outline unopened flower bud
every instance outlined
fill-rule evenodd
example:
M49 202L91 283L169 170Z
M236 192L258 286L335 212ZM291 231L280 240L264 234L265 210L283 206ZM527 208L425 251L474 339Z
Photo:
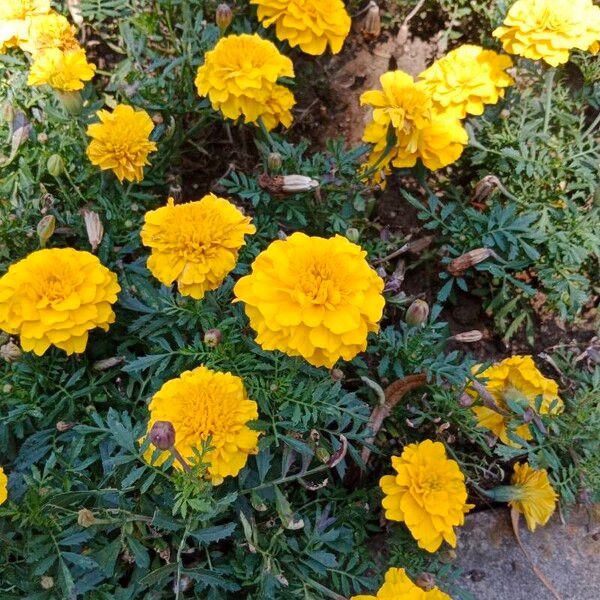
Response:
M331 369L330 374L331 378L335 381L340 381L344 379L344 374L342 370L338 368L335 368Z
M461 395L459 399L459 403L461 407L467 408L473 405L474 401L474 398L466 392Z
M151 428L149 435L150 439L154 446L161 450L167 450L173 447L175 443L175 429L171 422L167 421L156 421Z
M417 576L415 580L415 584L422 589L426 591L432 590L435 586L435 580L434 576L430 573L426 572L422 572Z
M48 173L54 177L57 177L63 173L65 169L65 164L63 159L60 155L55 153L50 156L47 161L47 169Z
M316 456L322 463L326 464L330 460L331 456L329 452L323 447L318 447L315 452Z
M72 422L58 421L56 424L56 430L60 432L64 432L69 430L73 428L76 424L77 423Z
M477 248L466 253L452 260L447 267L447 271L454 276L460 276L465 270L482 262L493 256L496 256L494 251L488 248Z
M455 341L465 343L474 343L480 341L483 337L483 332L476 330L473 330L465 332L459 333L451 337Z
M9 364L18 361L22 355L22 352L18 345L10 341L0 347L0 357Z
M406 312L405 317L406 323L412 326L422 325L427 321L429 314L429 305L424 300L416 299L409 307Z
M219 329L215 328L206 331L204 337L204 344L212 348L217 347L221 343L222 337L222 333Z
M37 139L38 143L43 144L47 143L48 139L48 135L44 132L42 132L38 134Z
M356 244L359 240L360 236L358 229L354 228L348 228L345 233L346 238L350 241Z
M56 95L58 96L66 111L70 114L74 116L78 116L82 112L83 106L83 100L81 95L79 91L68 91L64 92L55 90Z
M56 218L52 215L45 215L39 222L36 228L41 248L43 248L54 233L56 222Z
M367 38L377 38L381 32L381 11L375 0L371 0L367 8L367 12L362 25L362 34Z
M46 590L52 589L54 586L54 579L50 576L43 576L42 578L41 576L40 584L43 589Z
M89 509L83 508L78 511L77 523L82 527L86 528L91 526L96 523L96 519L93 513Z
M218 5L216 10L215 19L216 24L219 28L222 34L228 28L232 21L233 16L232 9L226 3L222 3Z
M5 384L2 388L2 392L5 394L10 394L13 390L13 386L10 384Z
M267 160L267 164L269 171L274 172L278 172L281 168L283 163L281 154L277 152L273 152L269 154Z

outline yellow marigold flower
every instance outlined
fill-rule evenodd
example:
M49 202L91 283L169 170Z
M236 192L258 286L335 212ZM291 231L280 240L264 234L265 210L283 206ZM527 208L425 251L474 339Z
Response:
M276 83L280 77L294 77L292 61L280 53L274 44L255 35L243 34L224 37L217 44L214 49L205 54L205 63L198 70L195 82L199 95L208 97L214 109L221 112L225 117L234 120L243 116L248 123L257 123L260 117L268 130L281 123L288 127L293 120L290 110L294 103L294 97L288 89Z
M276 240L257 257L252 266L252 273L240 279L234 289L236 301L243 301L252 328L258 333L256 341L264 350L279 350L291 356L303 356L311 365L332 367L340 357L349 360L366 349L368 332L377 331L384 305L382 280L364 259L367 253L344 237L338 235L330 239L311 237L297 231L286 240Z
M0 467L0 505L4 503L7 499L8 495L7 488L7 483L8 481L6 476L2 467Z
M418 76L424 82L433 99L435 110L445 115L463 119L467 114L482 115L485 104L496 104L500 98L504 98L504 89L514 83L513 79L504 71L513 66L511 58L475 45L465 44L450 52Z
M562 412L564 405L558 394L558 385L556 381L544 377L536 367L532 356L512 356L490 367L477 375L477 377L486 379L485 387L501 410L503 414L485 406L477 406L472 409L480 426L491 431L504 443L520 449L521 445L509 438L511 412L506 400L515 400L536 410L536 399L541 396L542 400L539 414L557 414ZM532 435L528 424L524 424L514 428L514 433L524 440L532 439ZM475 392L471 387L469 393L476 396ZM478 373L476 368L473 373Z
M555 510L558 496L549 481L546 469L535 470L527 463L516 463L514 467L514 472L512 476L509 491L511 498L509 505L524 515L529 529L534 532L537 525L545 525Z
M107 330L116 318L111 306L115 301L120 290L116 275L101 264L97 257L90 253L69 248L45 249L34 252L22 260L10 266L7 272L0 279L0 328L8 333L19 335L23 349L41 356L51 344L62 349L68 354L84 352L87 343L89 331L97 327Z
M115 107L112 113L102 109L96 113L101 122L88 126L87 133L92 139L87 149L87 155L91 162L103 170L112 170L120 181L143 181L143 167L149 164L148 154L155 151L157 147L155 143L148 139L155 126L145 110L135 110L131 106L119 104Z
M501 41L506 52L536 60L541 59L555 67L568 61L570 50L577 49L594 51L597 43L600 39L600 7L594 5L593 0L517 0L511 7L502 26L498 27L492 34Z
M156 421L169 421L175 429L175 447L184 459L193 464L195 460L194 449L201 450L202 444L210 438L210 450L204 457L204 461L210 464L207 471L214 485L220 484L226 476L236 476L246 463L249 454L256 454L259 432L251 430L246 423L259 417L256 402L248 398L242 379L229 373L217 372L201 366L185 372L177 378L167 381L153 397L149 405L150 417L148 433ZM169 452L162 452L155 464L162 464L169 456ZM145 455L149 463L155 449L151 445ZM174 466L180 470L182 465L175 460Z
M81 90L84 86L84 82L91 80L95 73L96 66L87 62L86 53L82 48L78 47L77 49L64 51L58 48L49 48L36 55L29 74L28 85L35 86L46 84L59 91L66 92Z
M445 539L452 547L456 547L456 536L453 527L463 525L464 515L474 506L466 503L467 493L463 474L455 461L447 458L443 443L427 440L405 446L401 456L392 456L392 465L397 474L381 477L380 484L385 496L382 502L387 519L405 522L412 535L417 541L419 547L434 553Z
M277 38L286 41L293 47L299 46L303 52L313 55L320 55L324 53L328 44L334 54L340 52L345 39L350 31L351 21L342 0L330 0L326 2L319 0L251 0L251 4L258 5L257 16L266 28L275 24Z
M0 3L0 52L4 52L5 48L15 47L28 40L30 22L32 17L47 14L51 11L50 0L2 0Z
M153 249L147 265L152 274L167 287L177 280L180 293L200 300L206 292L218 288L226 276L236 265L239 250L245 243L244 236L256 232L249 217L244 216L235 206L225 199L210 194L197 201L179 205L175 205L171 197L166 206L146 213L141 235L143 244Z
M20 48L25 51L30 53L34 56L52 48L56 48L65 52L79 49L79 45L75 37L75 29L64 16L52 11L46 15L35 16L31 19L27 39L26 41L20 44Z
M450 596L441 591L436 587L431 590L426 591L414 584L407 575L403 568L391 568L386 572L384 583L375 596L371 595L365 595L353 596L350 600L451 600Z
M385 72L380 79L382 90L373 90L363 93L360 98L361 104L374 107L372 121L366 126L362 140L375 145L367 164L373 165L379 161L379 166L413 167L420 158L426 167L433 170L447 166L458 159L468 141L468 136L459 119L435 111L432 96L424 82L415 83L411 76L401 71ZM388 144L390 127L394 130L396 140L393 148L381 159L385 152Z

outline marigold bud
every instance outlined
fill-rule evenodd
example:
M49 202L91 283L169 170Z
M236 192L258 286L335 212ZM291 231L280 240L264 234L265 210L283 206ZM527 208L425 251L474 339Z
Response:
M41 248L43 248L54 233L56 222L56 218L52 215L45 215L39 222L36 228Z
M344 379L344 374L342 370L338 368L335 368L331 369L330 374L331 378L335 381L340 381Z
M362 25L362 35L368 38L377 38L381 32L381 12L379 7L375 1L371 0L367 8L367 12Z
M64 432L69 430L73 428L76 424L77 423L72 422L58 421L56 424L56 430L60 432Z
M415 584L422 589L426 591L432 590L435 586L435 580L434 576L430 573L426 572L423 572L416 576Z
M82 112L83 106L83 100L81 95L79 91L68 91L64 92L55 90L56 95L58 96L66 111L70 114L74 116L78 116Z
M161 450L167 450L173 447L175 443L175 429L171 422L167 421L156 421L151 428L149 435L151 441L155 446Z
M40 132L37 137L37 141L41 144L43 144L47 143L48 139L49 139L47 134L44 132Z
M269 171L274 172L278 172L281 168L283 163L281 154L277 152L273 152L269 154L267 160L267 164Z
M83 508L78 511L77 523L82 527L86 528L91 526L96 523L96 519L93 513L89 509Z
M466 253L452 260L447 267L447 271L454 276L460 276L465 270L482 262L492 256L496 256L494 250L487 248L477 248Z
M19 346L14 343L10 341L0 347L0 355L4 361L10 364L15 362L19 360L22 355L22 352Z
M466 393L464 393L460 396L459 401L459 403L461 407L467 408L473 405L474 401L474 398L470 395Z
M54 579L50 576L43 576L42 578L41 576L40 584L43 589L46 590L52 589L54 586Z
M426 322L429 316L429 305L424 300L416 299L409 307L406 312L405 317L406 323L412 326L422 325Z
M360 236L358 229L354 228L348 228L345 233L346 238L350 241L356 244L359 240Z
M80 212L84 220L88 240L91 246L92 252L95 252L102 241L104 232L103 226L99 216L96 212L84 208Z
M233 15L232 9L226 3L222 3L218 5L216 10L215 19L216 24L219 28L222 34L228 28L232 21Z
M47 161L47 169L48 173L54 177L57 177L63 173L65 169L65 164L63 159L60 155L55 153L50 156Z
M325 464L328 463L331 457L330 453L323 447L318 447L315 452L316 456L321 462Z
M222 337L222 333L219 329L215 328L206 331L204 337L204 344L212 348L217 347L221 343Z
M452 338L454 341L466 343L472 343L480 341L483 337L483 332L476 330L472 330L470 331L464 332L454 335Z

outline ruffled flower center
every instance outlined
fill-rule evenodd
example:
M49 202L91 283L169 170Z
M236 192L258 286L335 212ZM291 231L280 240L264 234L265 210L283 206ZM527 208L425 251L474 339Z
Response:
M325 262L319 262L313 264L305 271L299 275L297 284L294 295L295 298L301 306L308 304L323 306L330 309L334 309L340 302L342 298L342 292L333 272L333 266Z

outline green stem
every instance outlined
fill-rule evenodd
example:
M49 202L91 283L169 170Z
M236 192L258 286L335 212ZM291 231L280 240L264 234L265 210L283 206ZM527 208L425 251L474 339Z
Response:
M326 465L321 465L305 472L277 479L252 488L241 490L240 494L247 494L278 485L286 483L310 476L324 471L329 470L329 466L325 464Z
M258 117L257 121L261 131L263 135L266 139L272 150L274 147L274 142L269 132L266 127L262 118L263 117Z
M179 600L181 593L181 586L182 564L182 560L181 558L186 539L190 528L191 518L186 523L185 529L183 533L181 541L178 547L177 554L177 568L175 586L175 600Z
M555 77L556 69L550 68L547 72L545 76L546 101L545 106L544 127L543 132L547 133L549 129L550 120L552 104L552 98L553 86Z

